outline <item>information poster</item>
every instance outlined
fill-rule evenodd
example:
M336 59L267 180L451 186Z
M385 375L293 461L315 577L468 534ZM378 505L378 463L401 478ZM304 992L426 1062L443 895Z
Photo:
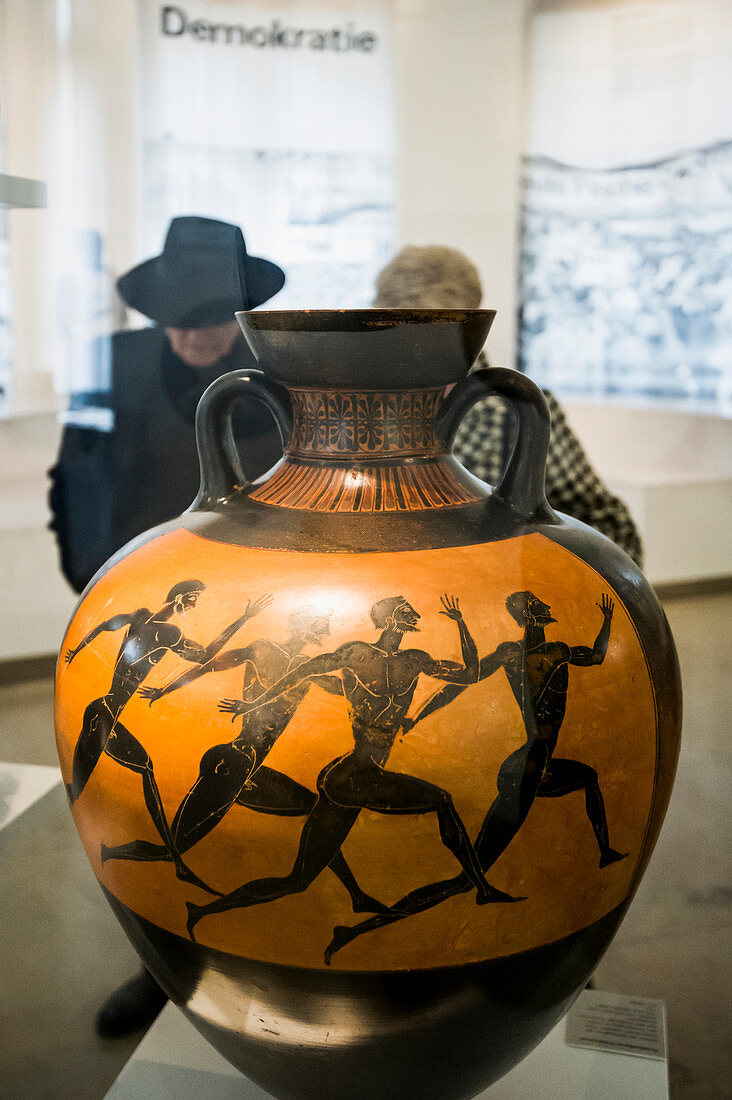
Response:
M523 179L519 333L521 365L539 383L570 397L654 404L732 416L732 115L732 7L723 0L679 0L662 4L639 4L629 0L614 0L603 5L561 5L539 12L532 21L529 144Z
M524 177L521 340L523 369L544 385L581 397L601 396L678 404L694 410L732 414L732 141L652 164L607 171L575 168L538 157L527 161Z
M172 216L195 213L234 222L242 226L249 251L277 261L287 272L287 284L276 300L277 307L339 308L369 305L373 292L373 277L394 249L393 139L389 21L381 6L322 8L308 4L263 5L195 0L169 5L140 0L141 233L140 255L158 252Z

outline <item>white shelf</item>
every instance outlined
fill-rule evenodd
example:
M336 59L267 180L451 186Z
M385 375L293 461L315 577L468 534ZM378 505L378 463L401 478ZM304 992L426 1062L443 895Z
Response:
M0 208L45 208L47 204L47 188L44 182L0 173Z

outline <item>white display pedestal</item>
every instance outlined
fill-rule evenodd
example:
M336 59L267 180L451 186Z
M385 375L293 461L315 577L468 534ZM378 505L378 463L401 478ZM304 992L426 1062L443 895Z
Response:
M566 1023L564 1019L525 1060L475 1100L524 1100L528 1095L548 1100L668 1100L667 1063L663 1060L571 1047L565 1043ZM172 1004L168 1004L140 1044L107 1095L107 1100L269 1100L269 1095L240 1074L217 1053Z

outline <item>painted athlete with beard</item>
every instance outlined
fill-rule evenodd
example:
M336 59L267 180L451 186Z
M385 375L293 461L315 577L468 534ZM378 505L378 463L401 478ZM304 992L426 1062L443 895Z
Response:
M190 935L203 916L258 904L305 890L336 857L362 809L396 815L436 813L442 841L460 863L467 881L476 889L478 903L512 899L489 886L482 873L468 835L448 792L424 780L412 776L386 770L385 766L397 735L402 730L420 675L428 675L455 685L467 685L478 679L478 659L476 646L464 622L457 601L444 596L442 613L458 624L464 664L435 659L418 649L400 650L403 634L418 630L419 613L401 596L380 600L371 609L371 619L381 634L375 643L350 641L331 653L317 656L292 671L250 705L237 700L222 700L221 710L235 715L265 706L306 679L340 671L344 695L349 703L354 741L354 750L326 765L317 779L318 800L304 825L296 861L289 875L251 881L207 905L188 903Z

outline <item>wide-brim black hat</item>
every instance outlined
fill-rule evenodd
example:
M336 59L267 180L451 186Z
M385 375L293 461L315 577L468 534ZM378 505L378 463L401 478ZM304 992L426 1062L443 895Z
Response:
M118 279L117 286L122 297L128 305L163 326L173 328L199 328L223 324L233 319L235 311L254 308L272 298L284 286L285 274L277 265L265 259L248 255L241 230L233 224L197 216L176 217L170 223L162 254L140 264Z

